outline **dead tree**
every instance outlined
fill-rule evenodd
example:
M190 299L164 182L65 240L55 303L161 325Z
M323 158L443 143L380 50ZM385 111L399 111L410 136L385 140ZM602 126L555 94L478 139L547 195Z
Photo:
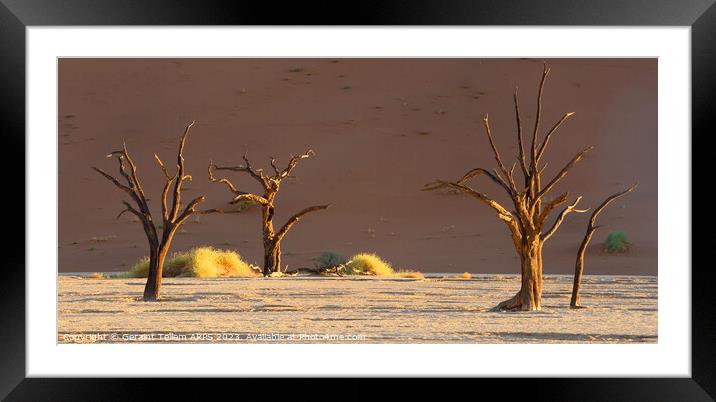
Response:
M277 166L275 158L270 158L270 164L274 172L274 175L265 175L262 169L254 169L246 155L243 156L244 165L229 167L220 167L210 161L208 168L209 180L212 182L225 184L234 196L230 204L236 204L243 201L253 202L261 206L262 212L262 217L264 256L263 275L268 276L272 273L281 271L281 242L292 227L305 215L311 212L327 209L329 205L318 205L305 208L291 217L278 231L274 230L273 220L275 213L275 202L282 180L288 177L301 159L309 158L314 152L309 149L306 153L296 156L292 155L287 167L282 170ZM213 170L225 170L246 173L258 182L264 188L262 196L238 190L227 178L215 179Z
M523 144L523 136L517 87L513 95L517 127L517 162L509 169L505 166L493 139L487 114L483 120L485 131L498 168L491 171L483 168L476 168L469 171L457 181L448 181L438 180L425 186L424 190L432 190L440 188L451 188L472 196L491 208L504 223L510 232L514 247L521 260L521 287L515 296L498 304L493 310L540 310L542 289L542 250L545 243L558 229L567 215L573 212L587 212L576 208L582 197L580 196L561 210L552 224L547 226L549 216L568 201L569 192L565 192L543 203L545 197L569 171L592 147L587 147L579 152L552 178L543 185L542 174L546 165L540 163L550 139L562 124L575 113L566 113L547 131L542 140L538 143L538 133L540 129L542 106L542 96L545 82L550 70L545 65L540 83L536 104L536 115L531 137L531 143L526 156ZM470 187L467 182L478 176L485 176L505 191L512 202L512 208L505 207L484 193ZM524 181L518 184L514 174L514 168L519 163Z
M593 235L600 226L595 225L598 215L614 200L630 192L636 188L636 183L629 188L610 196L594 210L589 221L585 235L578 250L575 266L575 270L572 294L570 304L571 308L577 308L581 307L579 293L584 265L584 257L586 249Z
M160 158L155 154L155 159L164 174L166 181L163 188L161 200L162 204L162 233L160 238L157 226L154 222L143 190L137 172L136 166L129 154L125 142L122 150L112 152L107 158L116 157L119 165L119 171L126 184L96 167L92 168L109 180L117 187L127 193L135 204L136 208L126 201L122 201L126 207L116 218L127 212L134 214L141 223L149 243L149 269L143 297L144 301L155 301L159 298L164 263L174 235L181 224L195 212L195 207L204 200L203 195L194 199L180 213L182 185L185 181L191 181L191 176L185 174L185 170L183 152L187 136L195 121L192 121L185 129L180 139L177 160L177 171L171 176ZM167 196L171 188L173 183L171 206L167 202ZM128 171L125 162L130 166Z

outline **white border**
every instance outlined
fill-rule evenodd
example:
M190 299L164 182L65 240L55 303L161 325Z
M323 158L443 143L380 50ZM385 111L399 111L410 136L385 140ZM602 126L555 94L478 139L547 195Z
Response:
M682 211L690 211L690 28L541 28L527 27L431 28L145 28L87 28L29 27L27 33L27 259L27 376L182 376L284 375L426 375L535 376L690 376L691 311L690 304L690 213L686 217ZM56 343L56 287L57 231L48 229L45 222L57 222L56 209L47 207L48 194L56 194L57 165L56 132L56 57L71 57L263 57L361 56L374 57L659 57L659 145L659 229L659 244L669 244L669 249L659 248L659 310L658 343L649 345L60 345ZM528 355L535 366L513 364Z

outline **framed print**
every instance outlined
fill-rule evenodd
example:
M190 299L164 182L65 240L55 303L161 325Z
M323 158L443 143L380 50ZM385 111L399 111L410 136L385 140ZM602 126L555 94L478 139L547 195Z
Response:
M705 170L691 168L692 133L712 127L709 107L714 61L712 28L716 18L711 2L642 4L633 2L599 3L391 3L345 15L330 6L319 16L312 5L278 12L253 5L69 3L5 1L0 9L4 103L9 131L8 201L24 193L24 208L8 207L13 229L23 227L24 244L6 248L13 258L4 278L3 395L9 400L143 399L133 382L156 377L468 377L480 386L510 389L532 398L536 389L549 400L712 400L716 390L713 380L713 310L707 301L713 273L692 262L692 241L705 241L691 234L692 184ZM172 381L184 397L202 398L195 382Z

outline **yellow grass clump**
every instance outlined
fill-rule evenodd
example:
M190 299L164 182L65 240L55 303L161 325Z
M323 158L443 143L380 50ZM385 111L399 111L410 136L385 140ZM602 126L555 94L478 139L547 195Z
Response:
M454 274L446 275L442 276L442 279L471 279L472 277L472 275L468 272L464 272L461 274Z
M393 274L392 276L396 277L405 278L420 279L424 279L424 275L420 272L407 270L403 270L401 269Z
M175 253L165 261L163 273L162 277L197 277L206 278L240 276L257 276L258 274L245 262L241 258L239 254L233 251L216 249L212 247L198 247L186 252L179 252ZM130 272L133 277L147 277L149 268L149 259L145 257L134 265Z
M375 254L369 253L362 253L353 256L346 264L346 275L366 275L383 276L407 278L423 278L423 275L419 272L404 270L395 271L389 263Z

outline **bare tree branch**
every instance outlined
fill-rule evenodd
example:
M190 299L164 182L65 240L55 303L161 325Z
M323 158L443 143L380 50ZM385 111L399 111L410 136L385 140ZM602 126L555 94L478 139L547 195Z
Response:
M103 170L96 167L92 167L92 169L96 171L106 178L106 179L110 181L117 187L128 193L132 194L132 190L131 188L124 185L117 180L117 179L103 171Z
M539 162L545 150L549 140L552 134L560 127L562 123L575 114L575 112L569 112L564 114L560 120L552 127L546 135L538 151L537 156L537 161Z
M580 210L582 209L576 209L576 206L582 198L582 196L578 196L574 203L568 206L564 209L562 211L559 215L555 221L553 225L542 237L543 241L548 240L556 231L562 223L567 214L572 212L583 213L588 211L588 209Z
M524 176L525 187L529 186L529 177L530 175L528 171L525 159L522 131L522 126L519 108L518 97L518 88L516 85L514 95L514 101L516 117L517 129L518 155L520 166Z
M133 180L133 178L126 170L124 162L126 156L126 144L125 146L125 150L114 151L107 155L107 158L116 157L118 164L118 169L120 173L125 179L127 183L127 186L119 187L126 191L127 191L131 198L135 201L142 212L146 212L148 210L145 202L143 199L143 194L137 191L137 187ZM113 177L110 179L115 185L120 182ZM107 174L94 168L98 171L109 178Z
M170 176L164 164L158 155L155 152L154 157L155 159L167 180L171 180L177 177L178 173L178 171L172 176Z
M509 184L509 192L511 196L516 195L517 191L516 187L509 172L506 168L502 161L498 150L494 142L491 132L489 122L489 116L486 114L483 121L488 139L496 161L499 167L503 174L508 178Z
M502 187L506 191L508 195L512 196L513 194L510 188L506 182L494 174L482 168L476 168L467 172L462 178L457 181L458 184L464 184L472 178L480 175L484 175L490 178L494 182Z
M196 212L195 207L206 199L204 196L199 196L191 201L184 210L179 216L174 223L177 227L187 219L192 213Z
M134 190L134 185L132 177L128 173L124 164L125 156L125 151L120 150L118 151L114 151L107 155L107 158L115 157L117 158L119 173L124 177L126 181L128 186ZM126 149L126 144L125 147Z
M115 219L119 219L125 212L129 212L137 216L140 220L145 221L146 217L138 211L131 206L128 202L124 201L121 202L127 207L119 213Z
M167 180L163 187L161 199L162 211L162 216L165 223L169 221L169 213L167 203L167 196L170 188L172 184L176 177L176 174L175 177Z
M216 169L216 165L210 160L208 167L208 171L209 181L213 183L222 183L226 185L230 191L236 195L241 194L239 190L238 191L231 181L226 178L218 179L214 177L212 168Z
M278 178L283 178L287 177L296 166L299 160L303 159L308 158L316 153L311 149L309 149L304 153L296 156L292 155L290 160L287 166L278 176Z
M238 168L248 173L255 179L261 183L264 187L268 187L268 183L267 178L264 174L262 169L258 169L254 170L247 156L247 152L246 151L242 157L246 165Z
M226 210L215 208L210 208L212 209L202 210L197 210L193 213L202 215L209 214L216 214L214 213L223 214L229 214L242 213L245 211L240 209L234 210Z
M142 188L141 183L137 174L137 169L136 165L133 161L129 154L127 149L126 142L123 141L123 155L130 167L131 181L133 186L131 187L139 200L138 205L141 211L146 214L149 210L146 198ZM123 166L121 170L124 175L124 170Z
M165 184L163 188L161 200L162 206L162 216L165 223L169 222L169 214L167 204L167 195L172 183L176 179L179 174L179 170L177 169L176 173L170 176L164 164L158 155L155 152L154 157L164 175L166 180Z
M270 164L272 167L274 171L275 175L276 178L280 176L281 174L281 170L277 167L275 158L274 157L270 157Z
M492 208L496 212L498 217L505 222L510 230L514 230L513 234L515 233L519 234L520 232L519 226L512 213L497 202L491 199L484 194L477 191L465 185L457 183L437 180L432 183L426 184L423 189L423 191L430 191L442 188L453 188L476 198Z
M536 198L539 199L545 194L560 180L561 180L574 165L581 160L584 155L589 151L595 147L589 146L581 151L576 155L572 159L543 189L539 192Z
M544 222L551 212L553 210L566 201L570 192L565 192L559 196L549 201L541 213L539 217L539 225L542 226Z
M183 134L180 139L177 157L177 179L174 183L173 201L171 211L169 214L169 220L175 221L181 207L181 187L185 179L186 181L183 152L187 136L190 130L195 123L195 121L191 121L186 127Z
M152 222L151 214L147 205L143 194L134 181L136 177L136 167L128 156L125 143L123 151L115 151L106 156L109 158L116 157L118 161L118 167L121 174L128 182L129 186L125 186L112 176L97 167L92 168L110 181L116 186L129 194L132 199L137 205L139 212L135 209L126 201L121 202L127 207L117 216L117 220L125 212L130 212L136 215L140 219L149 242L154 245L158 244L158 237L156 229ZM128 174L123 162L125 158L133 168L132 175Z
M542 77L539 88L538 92L536 114L534 128L532 135L531 152L531 170L534 175L537 169L537 133L538 133L541 116L542 106L542 99L545 82L548 75L551 70L544 64Z
M261 169L254 170L248 158L246 153L244 153L243 158L245 165L233 166L220 166L214 165L215 170L224 170L247 173L253 178L261 184L264 189L270 188L270 184L267 177L266 177Z
M311 212L328 209L329 205L318 205L305 208L291 217L281 228L277 233L275 237L279 243L288 232L294 224L298 222L303 216Z
M595 223L598 216L609 204L618 198L631 192L637 187L638 183L636 183L628 188L620 192L614 194L610 196L601 204L595 209L590 219L589 227L596 227Z
M237 196L230 201L229 204L236 204L241 201L252 201L257 203L263 206L270 206L271 204L266 198L256 195L257 194L239 192Z

